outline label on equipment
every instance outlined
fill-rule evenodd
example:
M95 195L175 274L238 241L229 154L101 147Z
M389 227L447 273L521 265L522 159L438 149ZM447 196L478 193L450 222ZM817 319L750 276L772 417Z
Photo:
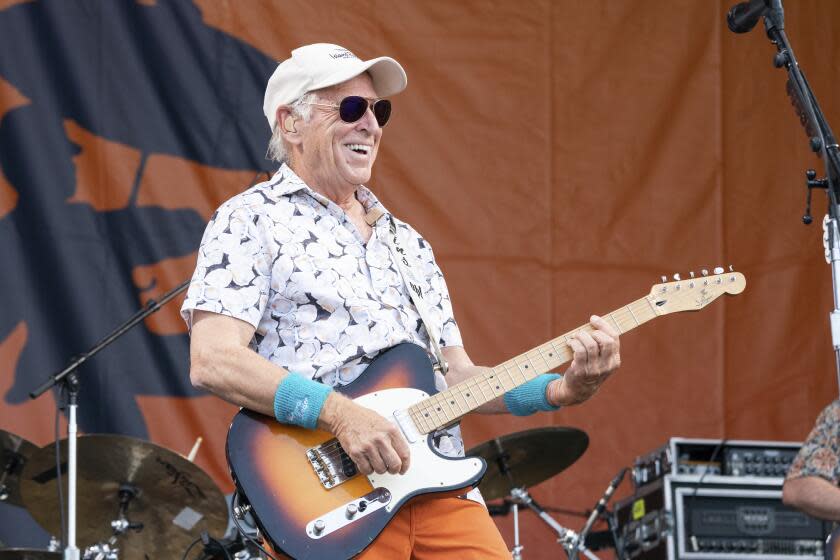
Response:
M192 529L203 517L203 515L189 507L184 507L172 521L174 524L188 531Z
M645 514L645 506L644 499L639 499L634 501L632 505L632 519L635 520L641 519Z

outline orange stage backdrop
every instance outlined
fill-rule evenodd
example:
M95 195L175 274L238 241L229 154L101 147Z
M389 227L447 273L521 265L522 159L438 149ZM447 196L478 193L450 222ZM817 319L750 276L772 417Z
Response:
M204 22L279 60L304 42L335 42L365 57L388 54L402 62L409 76L408 90L394 99L394 117L385 132L372 186L392 212L416 226L432 243L449 285L468 352L477 363L492 365L585 322L591 313L607 312L644 295L661 276L732 264L747 276L747 291L699 312L664 317L621 338L623 367L586 405L528 418L471 417L463 424L468 447L500 434L545 425L575 426L590 434L590 448L576 464L532 492L544 505L575 510L591 508L616 470L673 436L751 439L802 440L819 412L838 393L827 318L832 305L830 270L823 259L820 222L825 206L823 194L814 192L815 225L803 227L804 169L822 165L811 153L784 91L785 73L772 67L773 50L760 27L741 37L727 31L723 17L734 0L451 2L368 1L350 2L195 0ZM828 120L840 128L840 4L832 0L786 1L786 30ZM233 408L210 396L176 398L139 396L151 439L184 452L198 433L210 440L202 463L227 490L223 451L224 421L212 412L216 405L228 416ZM209 209L251 180L249 172L219 172L162 157L146 161L145 205L193 209L206 221ZM51 424L34 405L0 405L21 414L3 415L0 426L45 444ZM522 536L527 559L552 558L561 555L548 528L526 512ZM153 171L181 174L189 190L177 197L156 187ZM192 265L173 259L135 274L170 275L173 286ZM22 326L0 345L6 364L26 340L40 335ZM0 107L7 111L27 101L0 81ZM0 180L0 211L15 204L15 185ZM510 517L498 521L508 544L513 540ZM584 519L560 515L561 522L579 530ZM68 121L66 133L81 136L85 131ZM171 431L173 413L181 419L182 433ZM160 319L157 329L180 329ZM86 195L107 202L102 193Z

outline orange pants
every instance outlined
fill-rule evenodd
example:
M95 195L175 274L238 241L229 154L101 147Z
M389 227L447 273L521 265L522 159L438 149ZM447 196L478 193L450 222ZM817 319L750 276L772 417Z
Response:
M448 498L431 498L411 503L401 509L369 548L356 558L363 560L439 560L456 558L460 560L479 560L511 559L511 554L484 506L471 500L452 497Z

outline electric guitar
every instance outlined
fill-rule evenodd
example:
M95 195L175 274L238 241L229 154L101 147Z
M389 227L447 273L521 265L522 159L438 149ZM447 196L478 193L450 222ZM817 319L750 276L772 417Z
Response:
M246 500L261 531L276 551L300 559L351 558L365 549L376 538L405 502L421 496L443 493L457 495L479 483L487 467L480 457L453 458L441 456L432 445L432 434L439 428L449 426L471 411L545 372L552 371L574 358L567 340L577 332L593 330L587 324L507 361L487 372L439 392L435 391L432 365L424 348L406 343L393 347L376 358L356 381L338 390L395 422L410 446L412 464L404 475L381 474L361 475L332 433L278 423L274 418L243 409L234 418L227 437L227 457L237 489ZM724 294L738 294L746 288L743 274L716 269L714 274L655 285L647 295L603 317L622 334L660 315L701 309Z

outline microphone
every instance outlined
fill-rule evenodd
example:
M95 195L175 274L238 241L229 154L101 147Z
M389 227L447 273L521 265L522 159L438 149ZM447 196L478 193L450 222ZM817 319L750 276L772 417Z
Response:
M727 14L727 25L732 32L739 33L745 33L751 31L770 6L768 0L749 0L737 4L731 8Z
M598 517L605 509L608 502L615 491L622 481L629 468L626 467L619 471L619 472L611 482L607 489L592 511L584 527L580 533L580 541L583 542Z

